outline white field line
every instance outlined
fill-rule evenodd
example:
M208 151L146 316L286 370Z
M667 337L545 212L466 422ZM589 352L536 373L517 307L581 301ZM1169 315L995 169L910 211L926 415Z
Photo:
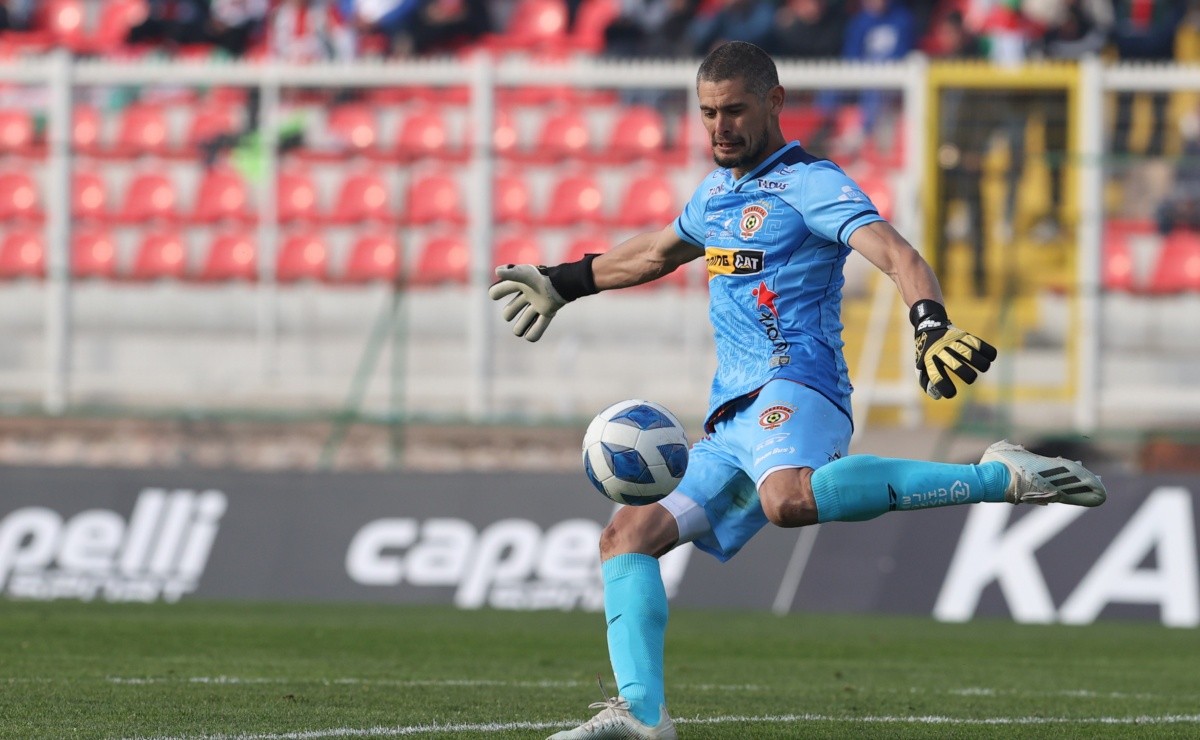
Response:
M474 679L423 679L409 680L353 678L319 679L293 679L274 677L245 677L227 676L195 677L131 677L109 676L105 680L110 683L122 685L142 685L190 683L224 685L283 684L365 685L399 687L499 687L549 689L592 686L592 682L572 681L521 681ZM768 686L749 684L675 684L671 687L681 690L740 692L751 692L769 690Z
M1123 717L1106 716L1073 718L1053 717L1013 717L965 718L931 715L916 716L886 715L854 717L813 714L725 716L702 718L677 718L676 724L713 725L735 723L775 724L809 722L898 724L903 725L981 726L1081 725L1088 724L1117 725L1159 725L1200 724L1200 714ZM125 740L317 740L325 738L384 737L504 732L520 730L542 730L573 726L575 721L541 722L431 724L386 727L356 728L347 727L280 733L252 734L216 734L130 738Z

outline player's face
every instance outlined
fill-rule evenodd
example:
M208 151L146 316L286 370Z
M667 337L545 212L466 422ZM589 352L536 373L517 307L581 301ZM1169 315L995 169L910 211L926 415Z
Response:
M772 135L772 130L778 127L775 121L783 101L783 89L777 86L762 98L746 90L743 79L723 80L725 81L700 81L697 88L702 119L710 137L714 161L719 167L730 168L739 176L759 164L778 146Z

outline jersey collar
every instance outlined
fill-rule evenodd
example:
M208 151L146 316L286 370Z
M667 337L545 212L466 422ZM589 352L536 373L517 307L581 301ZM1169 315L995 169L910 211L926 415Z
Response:
M755 169L745 174L744 176L733 183L733 189L739 188L746 183L751 181L759 177L764 173L774 168L783 157L790 151L800 147L799 141L794 140L777 150Z

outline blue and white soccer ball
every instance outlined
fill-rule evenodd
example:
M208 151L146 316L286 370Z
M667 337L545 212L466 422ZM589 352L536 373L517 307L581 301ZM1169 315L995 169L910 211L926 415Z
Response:
M618 402L600 412L589 425L584 436L582 450L584 467L590 481L603 495L620 504L641 505L658 501L675 489L686 470L688 458L688 440L684 429L676 417L661 404L635 399Z

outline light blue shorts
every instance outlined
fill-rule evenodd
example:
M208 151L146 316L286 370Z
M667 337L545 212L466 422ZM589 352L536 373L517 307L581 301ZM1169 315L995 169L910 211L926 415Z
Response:
M689 541L723 561L730 559L767 523L756 489L773 470L806 467L816 469L847 454L853 426L846 414L817 391L789 380L772 380L756 396L739 400L715 425L715 431L695 444L690 451L688 466L677 490L659 502L674 515L680 530L680 544Z

